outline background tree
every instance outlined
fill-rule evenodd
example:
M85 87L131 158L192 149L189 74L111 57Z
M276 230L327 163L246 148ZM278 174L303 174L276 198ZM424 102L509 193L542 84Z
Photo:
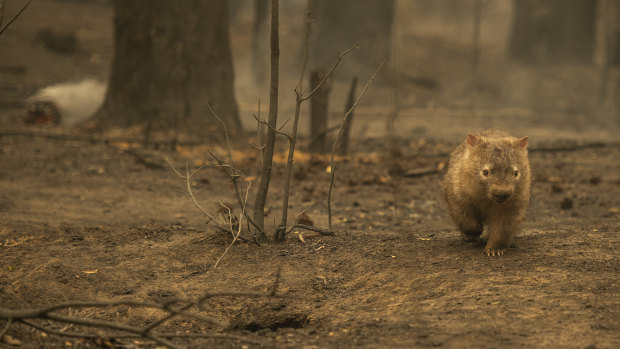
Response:
M195 127L212 121L203 103L207 100L232 130L239 129L241 125L233 90L233 69L229 39L227 2L223 0L209 1L191 0L179 1L157 0L135 0L131 1L115 0L115 55L112 65L109 87L104 103L98 114L98 120L107 124L126 126L137 123L147 122L166 127L188 125Z
M337 75L352 75L365 76L370 75L383 60L389 58L392 23L394 15L394 0L340 0L336 1L322 0L315 0L313 12L316 18L316 26L317 30L313 44L312 56L313 66L327 69L332 65L337 56L336 52L341 52L350 47L356 42L360 42L360 48L344 62Z
M509 44L510 57L524 61L534 61L538 60L592 62L594 46L595 15L596 1L588 0L514 0L514 16L512 33Z

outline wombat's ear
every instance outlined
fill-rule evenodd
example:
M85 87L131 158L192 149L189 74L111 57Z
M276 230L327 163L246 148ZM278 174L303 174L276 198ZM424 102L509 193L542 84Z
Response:
M526 136L521 138L516 141L517 146L519 146L521 148L526 148L526 147L528 143L528 136Z
M479 143L481 139L480 138L479 136L469 133L467 136L466 141L468 146L474 146Z

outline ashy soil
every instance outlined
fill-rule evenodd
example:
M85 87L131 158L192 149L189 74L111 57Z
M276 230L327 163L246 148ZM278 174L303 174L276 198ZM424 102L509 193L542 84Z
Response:
M231 243L231 236L218 230L186 196L186 182L175 174L165 159L182 171L193 171L211 161L208 149L225 158L223 139L217 128L203 139L179 139L199 144L159 147L123 140L140 138L144 131L140 126L129 130L106 130L102 135L118 139L109 143L64 137L80 130L49 127L26 127L20 124L25 99L49 84L91 76L105 81L112 56L112 9L108 1L85 2L44 0L34 3L0 39L0 269L0 309L24 309L68 302L133 300L160 303L179 298L194 299L211 292L256 292L265 294L256 298L223 296L208 299L202 308L191 311L222 321L226 326L216 326L195 318L177 316L158 329L188 336L169 339L180 346L238 348L425 348L517 347L620 348L620 304L618 277L620 270L620 151L617 134L594 123L585 102L594 92L591 70L573 75L557 67L545 71L546 85L523 78L539 72L520 67L486 69L475 94L479 110L469 102L469 76L462 68L469 61L453 42L405 36L413 57L422 56L422 61L402 58L411 70L420 69L439 82L442 90L431 92L414 87L401 91L411 103L401 112L394 146L382 139L388 108L365 103L356 114L350 157L339 158L332 202L334 236L318 236L296 228L280 243ZM439 191L440 173L414 177L406 176L413 170L437 167L469 130L498 126L530 139L533 185L531 206L523 228L503 257L489 257L481 253L485 245L465 242L450 221ZM86 347L157 348L151 340L122 337L125 333L41 320L37 324L64 333L92 333L99 338L83 339L46 333L14 323L0 340L0 346L25 348ZM309 140L301 138L295 163L289 209L289 225L302 210L316 227L327 227L328 158L302 152ZM219 217L220 203L236 203L232 183L221 167L204 166L190 180L197 201L208 213ZM60 315L112 321L132 326L144 326L164 316L158 310L127 305L107 308L73 307ZM280 139L266 210L266 229L271 233L280 221L285 141ZM256 155L247 142L257 143L251 135L243 135L233 142L235 165L246 174L241 183L256 188ZM37 37L38 30L48 27L58 32L75 31L79 47L74 54L50 52ZM513 87L544 106L544 112L513 105ZM369 100L388 100L389 90L379 82L369 91ZM256 99L249 97L239 101L247 127ZM249 22L232 30L233 52L245 42L238 29L251 27ZM303 25L282 32L284 42L302 42L292 35ZM236 338L190 338L200 333L218 333ZM9 0L7 16L21 5ZM580 86L567 95L559 87ZM277 297L267 296L276 283ZM284 107L282 121L291 115ZM498 79L507 70L508 80Z
M388 173L387 168L415 169L438 164L452 145L431 142L402 144L403 153L388 159L379 152L357 152L338 166L334 195L334 236L307 236L302 243L296 230L283 243L237 243L224 253L231 239L207 221L183 192L185 182L166 166L165 157L181 168L189 160L191 170L206 159L202 146L167 152L137 148L129 155L121 144L109 146L37 137L7 136L1 138L0 198L1 304L2 308L26 308L63 302L128 299L157 302L177 297L194 298L213 291L267 291L273 284L277 269L281 268L278 294L294 297L246 299L222 297L211 300L202 313L233 325L225 332L264 342L264 347L348 348L365 347L523 347L610 348L620 346L620 304L618 296L620 205L618 198L620 148L615 146L556 152L532 152L534 178L531 208L524 228L504 257L488 257L482 253L483 246L464 242L451 224L439 193L437 174L414 178ZM293 178L290 217L303 209L316 226L326 227L327 160L300 153ZM191 180L198 200L207 211L217 214L219 202L235 202L230 180L220 168L205 167ZM25 347L52 347L72 344L91 348L102 342L49 335L14 324L7 334ZM135 325L148 323L162 315L150 309L121 307L109 309L74 309L69 315L99 318ZM268 228L278 221L284 165L280 160L276 165L267 208ZM200 332L210 327L199 320L176 318L164 330ZM177 344L260 347L243 341L182 339ZM252 175L254 158L236 152L238 167ZM149 341L118 338L116 345L152 346ZM380 144L367 143L356 148L381 148ZM150 168L143 163L160 164L164 169ZM42 322L58 330L64 325ZM106 336L99 328L88 332ZM86 330L69 326L69 332ZM222 147L210 146L223 154Z

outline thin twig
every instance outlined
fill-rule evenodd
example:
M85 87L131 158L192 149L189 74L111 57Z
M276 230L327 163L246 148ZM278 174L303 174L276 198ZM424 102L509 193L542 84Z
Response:
M13 319L8 317L6 326L0 332L0 338L2 338L7 331L9 329L13 322Z
M286 137L289 141L293 138L291 136L284 132L281 132L282 126L278 129L275 128L270 125L266 121L259 119L256 115L252 114L256 121L260 124L266 125L268 129L275 133L275 134L280 135Z
M331 76L336 68L344 57L353 50L359 48L359 43L355 43L352 47L346 50L341 54L339 53L336 61L334 64L318 85L306 95L300 98L302 102L312 97L324 84ZM295 91L300 94L301 94L301 91Z
M293 121L292 135L289 138L289 150L287 160L287 173L283 185L283 190L282 209L280 225L277 228L274 237L276 241L282 241L285 239L287 228L288 204L290 193L290 185L292 174L292 170L294 158L294 154L297 137L298 125L301 107L302 103L316 93L326 82L331 76L343 57L354 49L358 47L357 43L341 54L339 54L336 61L328 73L323 78L319 84L306 96L304 96L301 90L302 86L298 86L295 90L296 96L296 102L295 115ZM308 24L306 30L310 31L310 11L311 1L309 0L308 3L307 20ZM301 68L305 68L305 64L303 64ZM301 75L306 74L302 70ZM300 83L303 81L301 78Z
M145 331L141 328L122 324L114 322L94 319L84 319L52 314L46 314L44 317L52 320L73 323L74 324L95 327L101 327L115 329L133 333L140 334L145 337L153 340L161 344L166 345L172 348L177 348L177 346L173 343L163 338L159 337L159 335Z
M167 157L166 160L175 173L186 181L187 194L190 198L194 204L204 215L208 217L210 221L213 221L217 228L221 230L229 233L234 234L232 230L218 223L214 216L204 209L198 202L193 193L191 186L191 179L194 174L201 169L195 170L191 175L187 166L188 166L186 163L186 174L184 175L179 172L170 161ZM250 242L250 240L240 234L239 238L245 242Z
M122 305L136 307L142 307L160 309L164 309L172 314L183 316L191 317L208 322L216 326L225 327L225 324L215 319L201 315L186 312L182 310L176 310L170 306L180 303L186 303L188 300L172 300L162 304L128 300L120 300L118 301L81 302L75 302L61 303L46 307L41 308L13 310L9 309L0 309L0 318L11 319L37 318L49 313L62 310L74 308L107 308Z
M0 29L0 36L4 33L9 26L23 13L30 4L32 0L28 0L26 4L14 15L2 29ZM2 16L4 12L4 0L2 3ZM1 17L0 18L0 26L2 22L1 20L3 16Z
M266 342L241 336L219 333L176 333L162 332L157 335L163 338L202 338L225 339L235 340L260 345L266 345ZM53 329L47 327L41 326L34 322L25 319L21 319L20 322L26 325L48 334L76 338L87 338L92 339L97 338L101 338L101 336L87 333L63 332ZM145 338L138 334L115 334L113 338Z
M263 152L265 148L265 133L263 125L261 123L257 123L257 136L258 146L254 147L258 152L259 164L258 169L259 173L263 166ZM255 119L260 120L261 107L260 98L258 101L257 115L253 115Z
M54 335L77 338L100 338L100 336L92 334L84 333L69 332L65 332L53 329L40 325L35 322L24 319L18 319L19 322L45 333ZM142 335L131 335L130 338L142 338Z
M259 234L264 234L261 227L255 223L247 212L246 208L247 198L246 194L246 201L242 200L241 193L243 190L242 184L240 184L238 180L239 176L236 172L240 172L235 168L232 155L232 147L230 142L228 130L225 123L213 109L209 103L205 102L206 105L211 112L214 117L222 126L224 130L225 138L227 146L228 164L229 164L230 172L227 171L227 173L230 177L232 181L238 203L243 213L246 217L249 223L253 225L261 233ZM210 153L218 163L222 164L223 162L216 158L214 154L210 152Z
M183 311L188 309L195 305L198 305L202 303L211 298L224 296L239 297L258 298L265 295L264 293L254 292L245 292L232 291L228 292L219 292L207 293L202 296L196 300L184 300L188 303L177 310L179 311ZM149 331L162 323L167 321L177 315L175 314L169 314L165 316L145 327L145 331ZM292 298L291 296L285 295L277 295L274 293L270 295L276 298ZM276 279L276 282L279 282L279 279Z
M291 232L293 229L298 228L317 232L323 235L329 236L333 236L334 235L333 231L332 231L318 227L301 224L296 223L296 224L291 225L287 230L287 234Z
M163 303L152 303L127 300L90 302L70 302L32 309L0 309L0 319L7 319L7 324L0 333L0 338L15 321L47 333L66 337L89 338L98 338L102 336L88 333L77 333L58 330L41 325L29 320L38 319L56 321L68 324L86 326L116 330L130 333L110 335L115 338L146 338L171 348L177 348L177 346L165 338L208 338L231 339L260 344L266 343L239 336L217 333L163 333L151 331L156 327L176 316L184 316L202 320L226 329L229 325L203 315L186 312L190 307L199 306L208 299L216 297L239 297L256 298L263 297L286 298L296 298L291 296L277 293L282 273L278 267L273 284L268 287L266 292L240 291L231 291L209 292L196 299L190 299L178 298L169 300ZM112 307L122 305L141 307L153 307L167 312L168 314L146 326L138 327L111 321L54 314L52 312L74 308L103 307ZM182 303L183 305L176 309L171 306Z
M373 80L374 80L377 74L384 64L386 60L383 60L367 82L362 91L358 97L355 102L351 107L345 114L342 121L340 129L333 144L330 162L331 174L327 200L328 214L328 228L330 232L333 232L332 225L331 198L331 193L332 193L335 175L335 154L338 142L342 135L344 126L349 116L354 110L357 106L365 94Z
M237 234L233 234L233 238L232 242L228 245L223 253L217 260L212 269L215 269L223 258L228 252L229 250L235 243L239 237L241 232L242 220L246 214L245 210L249 192L251 186L251 182L247 189L245 199L242 206L242 214L239 216L238 229ZM232 212L228 208L228 212L230 223L230 229L233 230L232 216Z

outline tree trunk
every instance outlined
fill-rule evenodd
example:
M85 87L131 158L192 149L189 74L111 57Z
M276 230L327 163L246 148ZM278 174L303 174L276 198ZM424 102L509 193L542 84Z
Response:
M269 54L269 49L267 44L269 39L268 32L268 25L267 20L269 17L269 4L267 0L254 0L254 24L252 36L252 54L253 72L255 76L257 84L262 86L266 81L267 72L269 68L267 61Z
M279 71L279 59L280 55L279 40L279 0L271 0L270 50L270 100L268 121L268 125L263 152L262 166L256 195L254 205L253 220L262 231L258 238L262 240L266 238L264 230L264 210L269 188L271 172L272 168L276 134L278 111Z
M342 137L338 145L338 154L343 155L347 155L350 138L350 134L354 113L355 112L351 111L350 116L343 121L342 132ZM345 115L353 107L355 102L357 81L357 77L353 77L351 84L349 93L345 107L344 112Z
M328 122L328 110L329 88L325 82L316 92L311 98L310 112L310 138L309 151L315 153L325 153L327 149L326 144L326 133ZM325 71L319 68L311 72L311 78L310 91L314 90L325 77Z
M596 1L588 0L514 0L514 16L512 34L509 46L510 56L515 59L528 62L537 61L571 61L591 63L593 55L595 35L595 13Z
M394 0L340 0L336 1L324 0L316 0L315 4L316 12L317 34L312 46L312 67L330 68L336 60L337 52L343 52L357 42L360 42L360 49L349 56L335 74L339 77L349 79L354 75L370 75L383 60L389 58L392 21L394 16Z
M193 129L214 122L203 104L208 101L231 130L241 129L241 125L233 90L233 69L229 39L227 2L222 0L214 1L187 0L181 1L154 0L115 0L115 52L107 94L103 105L97 115L102 124L124 126L145 122L162 127L184 127Z

